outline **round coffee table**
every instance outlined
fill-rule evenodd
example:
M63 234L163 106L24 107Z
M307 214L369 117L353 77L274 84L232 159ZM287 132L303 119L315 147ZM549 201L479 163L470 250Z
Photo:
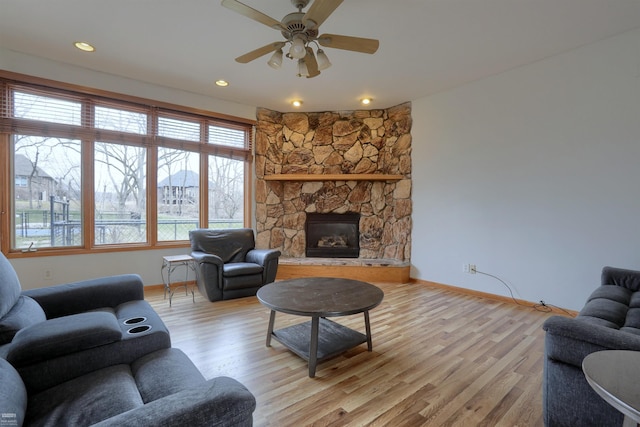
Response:
M271 283L259 289L257 296L260 302L271 310L266 343L267 347L271 347L271 338L275 339L300 357L308 361L309 377L314 377L317 363L338 355L349 349L366 342L368 346L368 350L372 352L372 344L369 311L377 306L382 302L384 295L383 291L374 285L364 282L350 279L314 277L295 279ZM327 319L327 317L334 317L352 315L364 312L366 335ZM276 312L311 317L311 321L273 331Z
M601 398L624 414L623 427L630 426L637 426L640 421L640 373L638 369L640 362L640 352L627 350L605 350L591 353L584 358L582 368L588 383Z

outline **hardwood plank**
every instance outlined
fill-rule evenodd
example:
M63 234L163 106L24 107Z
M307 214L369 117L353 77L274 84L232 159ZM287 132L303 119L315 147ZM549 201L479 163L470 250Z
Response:
M273 340L270 349L265 346L269 310L252 297L211 303L196 292L196 302L192 304L191 295L175 294L171 308L159 288L146 289L148 299L170 329L173 345L185 351L207 378L223 375L234 377L250 389L258 401L253 421L256 427L283 426L477 426L542 426L542 407L541 390L544 336L541 325L552 314L476 295L468 295L422 283L382 283L376 284L386 293L382 304L370 312L373 343L373 351L369 353L363 344L318 365L315 378L309 378L306 362ZM331 319L341 324L362 332L362 314ZM298 324L309 319L278 313L277 328Z

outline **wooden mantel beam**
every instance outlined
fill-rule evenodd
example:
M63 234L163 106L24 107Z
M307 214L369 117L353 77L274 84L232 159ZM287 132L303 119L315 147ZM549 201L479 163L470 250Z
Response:
M265 175L263 179L266 181L392 181L404 179L404 175L380 174L273 174L271 175Z

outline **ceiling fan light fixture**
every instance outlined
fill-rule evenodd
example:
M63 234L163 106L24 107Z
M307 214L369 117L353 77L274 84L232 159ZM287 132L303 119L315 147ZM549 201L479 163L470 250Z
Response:
M306 49L304 40L300 37L296 36L293 39L291 43L291 47L289 51L289 56L296 59L300 59L305 57L306 53Z
M309 72L306 64L304 60L305 59L299 59L298 62L298 76L301 77L307 77L309 76Z
M318 70L324 70L328 68L332 65L324 51L318 48L316 58L317 56Z
M282 56L298 61L298 76L312 78L320 75L320 71L329 68L332 64L320 46L362 53L373 54L378 50L379 41L374 39L325 33L321 35L319 28L344 0L289 0L297 10L286 15L279 21L255 9L239 0L222 0L222 6L266 26L279 31L284 38L277 42L273 42L235 58L236 62L244 64L268 54L272 55L268 63L272 68L279 69L282 64ZM317 56L313 50L311 44L316 44ZM287 45L289 46L284 54L280 51ZM306 12L301 11L311 4ZM299 63L302 59L307 63Z
M269 60L268 63L269 66L275 69L280 69L282 64L283 58L283 51L284 50L280 49L276 51L275 51Z

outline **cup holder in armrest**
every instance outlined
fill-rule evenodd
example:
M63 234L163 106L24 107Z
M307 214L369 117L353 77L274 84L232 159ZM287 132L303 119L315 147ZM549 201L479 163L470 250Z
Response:
M141 325L132 328L127 331L127 333L132 334L136 334L148 331L149 330L152 328L150 325Z
M148 319L145 318L147 317L135 317L127 319L123 323L126 325L131 325L143 322Z

